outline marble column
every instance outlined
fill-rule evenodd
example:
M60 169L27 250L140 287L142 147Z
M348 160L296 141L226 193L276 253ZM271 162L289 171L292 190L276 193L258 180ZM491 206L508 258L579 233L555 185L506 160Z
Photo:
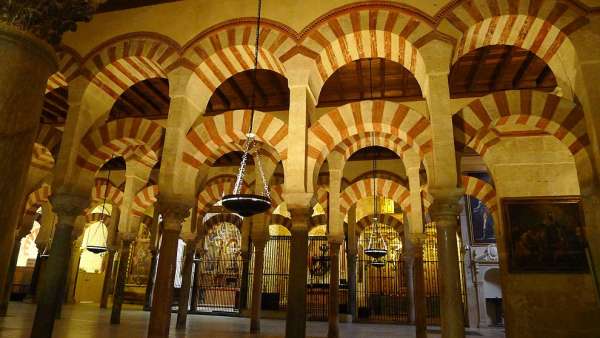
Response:
M198 300L199 285L200 263L201 257L200 252L202 247L197 246L196 258L195 259L194 266L193 281L191 293L190 307L190 311L193 312L197 311L199 298Z
M445 193L440 191L436 192L432 191L435 201L433 206L430 210L432 218L436 225L438 253L438 264L440 285L441 311L441 322L442 338L462 338L465 336L464 325L464 315L461 291L461 284L457 240L458 218L459 212L458 200L461 195L458 191Z
M309 208L298 208L296 209L288 209L292 217L291 240L291 246L290 250L291 254L290 262L288 286L288 309L286 319L286 338L304 338L306 335L306 304L308 237L308 226Z
M58 194L52 197L54 211L58 216L58 222L56 225L49 255L44 272L44 281L41 288L31 334L31 338L50 338L52 335L53 327L58 305L62 300L62 293L56 290L62 290L65 282L71 251L72 237L74 230L75 219L81 214L87 204L89 199L74 195L62 194Z
M180 291L180 295L178 303L178 312L176 324L176 329L185 329L187 324L188 304L189 304L192 281L192 274L196 249L196 240L195 239L186 239L186 243L184 260L182 272L182 285Z
M152 298L155 281L156 272L158 260L158 251L155 249L151 251L151 261L146 288L145 296L144 309L147 311L151 309L152 303Z
M0 67L0 78L2 82L0 89L0 151L0 175L2 179L0 186L0 229L3 234L13 234L21 211L19 206L25 193L25 182L31 160L33 145L38 129L47 80L58 68L57 58L51 44L58 44L64 31L73 30L77 21L89 20L94 9L90 1L72 0L64 3L63 11L59 13L53 12L51 6L40 6L35 2L29 2L15 6L3 5L0 9L0 38L1 62L8 66ZM14 239L14 236L0 236L0 285L6 285ZM23 10L27 11L28 15L23 15Z
M11 295L12 291L12 286L16 269L17 261L21 246L21 238L17 235L14 240L13 248L11 252L11 258L5 286L3 287L2 294L0 301L0 317L6 316Z
M261 303L262 299L263 274L264 266L264 250L267 242L265 238L253 238L254 252L254 265L253 276L250 319L250 333L256 333L260 332Z
M425 238L425 234L409 234L407 239L410 244L412 263L411 265L412 271L411 275L412 279L413 290L412 296L414 304L414 321L416 333L416 338L427 338L427 311L426 304L425 281L423 258L423 245Z
M126 279L129 267L129 261L131 245L135 239L135 234L127 233L119 234L121 241L121 246L119 252L119 258L118 269L113 298L110 322L112 324L119 324L124 294Z
M151 262L146 286L144 306L144 310L148 311L151 307L152 301L152 296L154 285L155 278L158 259L158 249L159 227L159 215L158 208L154 208L153 221L150 233L150 246Z
M164 218L160 251L160 255L158 263L156 279L154 287L151 311L148 330L148 338L164 338L169 336L171 314L173 293L173 286L177 254L178 241L183 221L189 214L191 208L182 204L172 203L161 203L160 207Z
M349 312L351 315L353 321L357 319L357 270L358 248L358 239L356 235L356 205L353 205L348 212L348 222L347 235L348 241L347 252L348 284L348 302Z
M116 249L115 243L117 238L117 226L119 223L119 210L113 205L112 213L110 219L110 224L108 230L107 240L107 244L108 254L104 257L106 257L103 284L100 302L100 308L107 308L108 300L112 288L113 272Z
M415 298L413 265L414 259L414 255L410 246L409 241L406 241L403 247L402 259L404 263L404 270L406 278L407 290L409 304L408 311L408 319L410 324L415 324Z
M330 267L329 296L328 323L328 338L339 338L339 278L340 274L339 257L340 246L343 242L343 237L335 236L330 236L329 240Z
M250 269L250 265L251 257L252 253L250 249L251 245L250 246L252 227L252 217L247 217L243 219L241 232L242 238L241 250L242 264L242 272L240 289L239 302L239 306L240 310L248 308L249 277Z

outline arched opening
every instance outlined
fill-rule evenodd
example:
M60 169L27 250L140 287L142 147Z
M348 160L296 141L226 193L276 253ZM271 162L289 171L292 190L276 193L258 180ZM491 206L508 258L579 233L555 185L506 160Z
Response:
M452 98L482 96L496 91L526 89L532 89L549 92L553 91L557 86L557 81L552 71L545 61L532 52L516 46L506 45L489 45L473 50L462 56L453 64L449 77L449 83L450 93Z
M166 119L168 115L170 99L169 92L169 84L167 78L150 78L136 83L124 91L114 103L109 114L108 122L123 118L142 118L154 120Z
M414 75L400 63L380 58L366 58L356 60L345 65L337 70L325 81L319 97L318 107L337 107L349 102L377 99L395 101L408 101L423 100L421 89Z
M68 99L68 87L61 86L46 92L44 100L40 122L43 124L47 124L55 126L64 126L69 108Z
M253 76L254 70L246 70L231 76L216 89L209 100L205 115L212 116L227 111L243 109L250 109L252 105L252 97L254 94L254 105L256 110L267 112L284 111L288 110L289 104L289 91L287 79L280 74L274 71L259 68Z

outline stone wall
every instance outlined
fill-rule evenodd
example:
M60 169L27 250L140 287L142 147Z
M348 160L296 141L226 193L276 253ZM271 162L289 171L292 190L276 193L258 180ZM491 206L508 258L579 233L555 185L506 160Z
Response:
M507 326L507 338L541 338L600 337L600 310L595 295L594 288L590 274L567 274L529 273L523 274L509 273L507 268L506 235L505 230L501 224L496 229L497 233L504 300L505 321ZM522 137L506 139L490 150L485 159L494 179L499 200L506 197L579 195L579 189L574 162L566 148L550 135L541 137Z

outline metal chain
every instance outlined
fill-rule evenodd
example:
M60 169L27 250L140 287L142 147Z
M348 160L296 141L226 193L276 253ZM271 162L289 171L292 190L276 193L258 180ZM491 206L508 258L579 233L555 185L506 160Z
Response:
M268 185L264 175L264 172L260 158L259 150L257 149L256 148L254 157L255 159L256 167L260 175L263 185L263 195L268 198L270 198L270 194Z

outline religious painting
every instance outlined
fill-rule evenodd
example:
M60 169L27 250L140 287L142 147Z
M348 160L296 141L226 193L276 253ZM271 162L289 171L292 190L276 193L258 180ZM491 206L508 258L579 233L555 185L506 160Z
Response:
M132 244L130 262L130 270L127 279L127 284L138 285L147 285L150 269L152 256L150 250L150 244L149 240L142 240L138 239Z
M584 232L584 226L579 197L568 197L508 198L503 198L502 203L506 228L507 246L510 272L552 272L573 273L588 272L588 267L585 249L586 243Z
M470 224L471 240L473 244L490 244L496 242L494 227L494 221L490 211L484 203L475 197L469 196L465 196L466 203L469 223Z

